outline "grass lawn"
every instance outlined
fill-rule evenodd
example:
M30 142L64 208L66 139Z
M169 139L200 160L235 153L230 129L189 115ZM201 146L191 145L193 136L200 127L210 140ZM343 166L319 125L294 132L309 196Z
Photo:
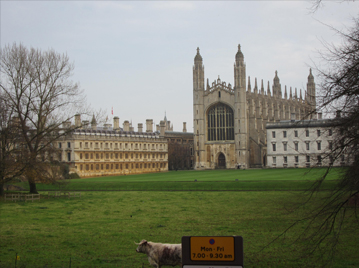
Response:
M41 192L45 197L35 203L13 203L0 201L0 267L15 267L15 254L20 256L16 267L71 267L84 267L150 267L146 256L135 252L136 247L135 243L145 239L156 242L173 243L180 243L182 236L214 236L241 235L244 240L244 267L303 267L320 266L313 259L302 255L302 249L308 248L308 242L300 239L294 244L295 239L304 231L305 224L299 225L271 244L265 247L295 221L303 216L303 211L314 204L310 203L294 211L295 203L302 201L305 193L298 191L135 191L89 191L81 193L81 199L46 199L46 192ZM334 267L359 267L359 256L356 251L359 240L359 231L354 226L343 233L339 251L334 260ZM188 171L188 178L193 179L192 174L197 174L198 181L205 177L212 178L211 172L198 172ZM226 173L233 180L234 172L223 172L212 171L224 182ZM149 174L153 179L157 175L160 179L171 173ZM275 170L276 174L268 174L280 178L280 170ZM185 179L187 172L176 172ZM247 178L251 177L251 170L246 170ZM123 176L118 179L128 179L133 176ZM134 176L137 180L141 181L141 176ZM287 170L283 170L284 175L288 177ZM326 193L319 193L318 198ZM96 178L99 180L112 178ZM264 182L266 178L256 183Z
M135 191L166 190L174 191L203 190L237 190L250 190L254 191L275 190L307 190L315 179L319 178L325 171L325 169L313 169L265 169L243 170L217 170L195 171L175 171L123 176L112 176L70 180L70 183L64 186L64 190L131 190ZM334 186L337 178L342 169L336 168L331 171L323 185L323 189L330 189ZM38 190L46 191L59 189L59 185L37 184ZM29 187L24 182L23 187Z

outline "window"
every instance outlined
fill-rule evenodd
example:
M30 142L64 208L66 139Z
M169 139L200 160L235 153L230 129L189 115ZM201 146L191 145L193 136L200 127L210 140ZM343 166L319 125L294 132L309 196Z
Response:
M299 161L299 157L297 156L295 156L295 163L298 163Z
M62 148L62 145L60 141L58 144L58 148Z
M317 158L318 164L321 164L322 163L322 159L321 155L318 155Z
M306 150L310 150L310 146L309 142L306 142Z
M68 161L71 161L71 153L68 153L67 155Z
M273 163L274 164L276 164L276 157L272 157Z
M321 141L317 141L317 150L321 150Z
M333 148L333 142L332 141L328 141L328 147L331 151Z
M329 129L328 132L328 136L332 136L332 129Z
M283 150L286 151L287 151L287 143L283 143Z
M284 163L287 164L287 156L284 156L283 159Z
M306 137L309 137L309 130L306 130Z
M82 159L82 153L80 153L80 159Z
M227 105L220 103L210 108L207 115L208 119L207 127L208 135L208 141L229 140L234 140L234 114L232 109Z
M321 130L317 130L317 135L319 138L321 134Z
M344 162L345 160L345 156L343 155L341 155L341 161Z
M276 136L276 135L275 131L272 131L272 138L275 138Z
M287 136L287 131L283 131L283 138L286 138Z
M298 152L298 142L294 142L296 152L297 150Z
M71 143L69 141L67 144L68 149L69 148L71 148Z
M275 151L276 151L276 143L272 143L272 150Z
M296 130L294 130L294 137L298 137L298 131Z
M310 162L310 156L308 155L306 155L306 162Z

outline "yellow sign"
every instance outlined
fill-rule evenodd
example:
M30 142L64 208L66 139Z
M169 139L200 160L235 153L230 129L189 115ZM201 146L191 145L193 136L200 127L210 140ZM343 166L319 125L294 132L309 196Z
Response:
M234 237L190 237L191 261L234 261Z

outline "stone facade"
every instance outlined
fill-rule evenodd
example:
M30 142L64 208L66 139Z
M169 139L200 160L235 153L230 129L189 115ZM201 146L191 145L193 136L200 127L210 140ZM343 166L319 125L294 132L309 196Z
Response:
M335 140L335 129L332 123L333 119L314 119L312 120L301 120L303 121L292 120L270 123L267 124L267 138L268 142L267 167L272 168L327 166L331 163L334 166L346 166L349 162L348 154L343 154L334 161L331 153L333 149L333 145Z
M298 119L302 119L316 108L314 78L311 71L308 77L307 90L303 95L301 91L289 89L289 94L286 86L283 95L279 77L276 71L271 91L269 81L265 90L262 80L259 88L256 79L252 90L250 78L246 79L246 66L243 55L239 44L234 65L234 84L226 83L219 78L211 84L205 81L203 60L198 48L194 59L193 74L193 98L194 132L195 169L236 168L240 165L242 167L265 167L267 144L266 122L277 122L281 120Z
M70 164L70 172L75 172L81 177L87 177L134 174L167 171L168 169L168 149L167 140L164 136L164 126L161 132L153 132L152 128L153 120L149 119L146 122L146 131L143 131L142 123L138 125L138 131L136 132L129 121L124 121L123 128L119 128L119 118L114 116L114 127L110 124L105 124L102 128L97 127L96 120L93 118L91 122L91 127L86 127L88 122L82 122L78 114L75 118L75 124L78 127L69 134L58 140L57 145L59 149L59 160ZM71 123L67 122L63 127L69 127Z

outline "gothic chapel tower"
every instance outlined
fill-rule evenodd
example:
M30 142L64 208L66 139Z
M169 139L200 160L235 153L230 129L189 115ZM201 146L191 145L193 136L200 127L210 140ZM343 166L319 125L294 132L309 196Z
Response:
M248 167L249 163L248 142L248 127L247 112L246 89L246 68L243 53L238 45L238 51L235 58L234 69L234 86L221 81L219 77L210 85L208 81L205 89L203 60L197 47L197 53L194 59L193 74L193 97L194 131L195 169L236 168L239 163L242 167Z
M236 155L238 164L244 165L245 167L249 167L248 144L248 132L247 111L246 88L246 66L244 62L244 57L239 44L238 46L238 51L236 54L234 68L234 89L235 97L234 95L235 103L234 102L235 110L235 135Z
M194 144L195 158L194 156L195 162L195 169L200 169L204 164L204 120L203 116L204 110L204 70L203 61L201 56L199 52L199 48L197 48L197 53L194 59L193 74L193 106L194 112L193 110L194 120L193 124L194 126Z

